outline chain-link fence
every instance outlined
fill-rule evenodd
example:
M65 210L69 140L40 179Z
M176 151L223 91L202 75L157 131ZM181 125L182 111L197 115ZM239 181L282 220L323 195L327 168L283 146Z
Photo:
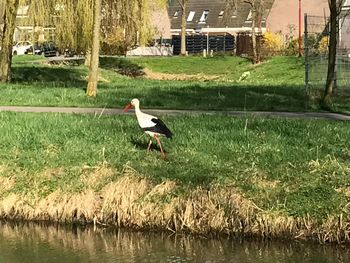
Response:
M308 92L323 90L325 87L327 75L328 61L329 27L329 18L327 17L305 15L305 30L304 41L305 63L305 84ZM334 92L336 93L342 90L348 89L350 93L350 17L346 16L339 20L339 27L337 55L336 62L335 87Z

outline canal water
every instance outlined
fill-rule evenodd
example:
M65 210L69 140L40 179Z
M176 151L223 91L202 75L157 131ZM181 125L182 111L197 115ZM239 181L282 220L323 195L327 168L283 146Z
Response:
M235 240L223 238L212 239L182 235L175 235L154 233L134 232L122 230L114 230L68 227L22 223L13 224L0 222L0 263L40 263L44 262L57 263L88 263L92 262L107 263L113 262L124 263L143 263L150 262L183 263L191 262L206 263L222 262L243 263L338 263L350 263L350 246L336 246L312 244L303 242L264 242Z

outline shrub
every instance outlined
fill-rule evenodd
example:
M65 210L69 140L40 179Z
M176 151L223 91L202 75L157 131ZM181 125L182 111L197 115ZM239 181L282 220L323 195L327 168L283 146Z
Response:
M263 42L263 48L267 50L274 51L280 51L283 47L283 38L281 34L274 33L270 32L266 32L263 36L264 41Z
M318 46L317 51L321 54L326 54L328 51L328 46L329 40L328 36L323 36L319 43L318 42Z
M290 56L299 54L298 53L298 39L296 38L291 39L288 43L287 41L284 51L285 55Z

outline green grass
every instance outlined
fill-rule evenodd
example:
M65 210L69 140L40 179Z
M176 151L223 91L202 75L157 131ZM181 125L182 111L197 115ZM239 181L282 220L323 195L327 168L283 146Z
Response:
M348 143L350 139L349 130L350 124L346 122L331 122L316 120L295 120L227 117L223 116L175 117L162 117L176 136L171 140L162 140L167 154L167 162L161 159L159 151L155 146L150 154L146 153L148 139L138 127L134 116L109 116L103 117L78 115L5 113L1 112L0 117L1 148L0 159L1 176L10 177L16 181L10 192L23 193L46 196L57 189L61 189L65 192L79 192L87 187L82 180L85 167L97 167L104 163L116 171L121 171L125 165L131 166L140 176L149 178L157 183L167 180L175 180L185 189L198 186L207 187L213 184L235 187L247 198L252 199L261 209L293 216L304 216L309 215L317 219L324 219L328 216L341 213L349 214L346 205L349 201L348 191L350 184L349 174L350 170ZM55 176L47 177L44 171L59 170ZM101 182L101 186L109 182Z
M132 61L156 72L179 74L197 74L214 75L219 76L225 80L230 81L237 82L243 73L248 71L252 73L248 78L243 81L243 85L248 84L262 84L274 86L278 84L285 84L290 86L294 85L298 87L303 86L304 78L303 76L304 72L303 58L293 57L275 57L258 65L252 65L251 62L244 58L227 56L209 58L195 57L178 57L164 58L160 57L150 58L137 58L131 59Z
M36 56L30 55L21 55L17 56L13 56L12 61L12 63L16 64L25 63L46 61L46 58L42 56L34 55Z
M140 99L144 108L155 108L213 110L265 110L298 111L312 110L306 100L302 77L303 67L302 59L293 57L278 57L254 67L244 59L235 57L218 57L214 58L186 57L134 59L126 61L119 58L101 58L101 74L102 80L99 85L97 98L93 99L85 97L87 69L82 65L71 66L67 65L49 65L30 61L31 57L22 56L22 61L15 60L13 68L13 83L0 86L2 94L0 101L0 105L56 106L111 107L119 108L124 106L126 102L135 97ZM177 81L151 80L143 78L131 78L119 75L116 71L121 68L139 68L138 64L149 67L154 71L193 74L219 75L221 81ZM251 72L250 76L242 81L238 81L242 73L247 71Z
M322 95L320 90L312 89L311 100L306 95L304 84L304 65L303 58L293 57L274 57L258 65L253 65L243 58L227 56L209 58L195 57L174 57L132 58L128 59L107 57L101 58L101 80L99 84L97 98L93 99L85 97L86 82L88 71L86 67L78 63L58 65L48 65L45 58L38 56L15 56L13 63L13 83L5 85L0 83L0 89L3 95L0 99L0 105L53 106L94 107L108 107L119 108L123 106L134 97L140 98L143 107L149 108L172 109L217 110L298 111L317 111L322 110L319 101ZM139 75L142 67L150 69L154 72L171 74L192 75L215 77L215 81L211 80L201 81L191 79L179 81L173 80L153 80L140 77L135 78L119 75L120 72L132 75ZM335 95L331 106L333 111L342 112L350 112L350 94L343 88ZM241 79L244 72L250 72L248 77Z
M79 193L90 187L86 179L86 170L107 166L113 170L113 175L104 178L97 178L96 191L118 178L125 167L135 169L137 175L159 183L169 180L176 181L179 186L174 195L188 195L192 189L208 189L214 185L236 189L246 198L271 215L302 217L310 216L319 221L343 214L346 221L350 218L350 212L347 205L350 200L350 152L348 148L350 123L346 122L335 122L316 120L296 120L253 118L237 118L219 115L211 116L161 116L176 136L171 140L163 140L167 161L162 160L157 146L150 154L146 153L148 139L138 127L135 117L127 115L110 116L18 113L0 112L0 148L0 182L4 182L0 198L13 193L45 198L60 189L63 193ZM110 107L121 108L135 96L141 100L143 108L212 110L261 110L294 111L319 110L317 101L308 101L305 96L303 84L303 62L301 58L291 57L276 57L257 66L253 66L242 59L233 57L202 58L198 57L178 58L142 58L127 60L116 58L102 58L100 80L97 98L87 98L84 93L88 71L83 65L50 65L36 61L37 57L15 57L13 72L13 84L0 84L1 94L0 105ZM140 65L161 73L219 75L219 81L165 81L126 77L118 74L118 70L139 70ZM335 105L343 110L350 106L334 100ZM246 79L238 81L242 74L247 71L251 73ZM344 94L342 102L348 98Z
M210 75L229 76L238 80L242 73L247 70L251 69L251 64L248 60L241 58L237 58L224 56L222 57L216 57L204 59L201 57L184 57L156 58L136 58L132 59L132 61L152 70L156 72L176 74L203 74Z

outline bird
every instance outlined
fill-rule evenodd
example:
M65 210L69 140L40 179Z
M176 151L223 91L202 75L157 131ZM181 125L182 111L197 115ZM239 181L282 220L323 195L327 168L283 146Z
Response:
M152 142L152 138L154 138L157 142L160 148L161 154L162 159L165 160L166 156L163 150L163 148L159 138L160 136L164 136L167 138L172 138L173 134L170 130L165 124L162 120L156 117L145 113L140 110L140 102L137 98L133 98L130 103L126 105L123 111L126 112L131 108L133 107L135 108L135 112L137 119L139 125L142 130L151 137L147 148L147 152L149 152L151 148Z

